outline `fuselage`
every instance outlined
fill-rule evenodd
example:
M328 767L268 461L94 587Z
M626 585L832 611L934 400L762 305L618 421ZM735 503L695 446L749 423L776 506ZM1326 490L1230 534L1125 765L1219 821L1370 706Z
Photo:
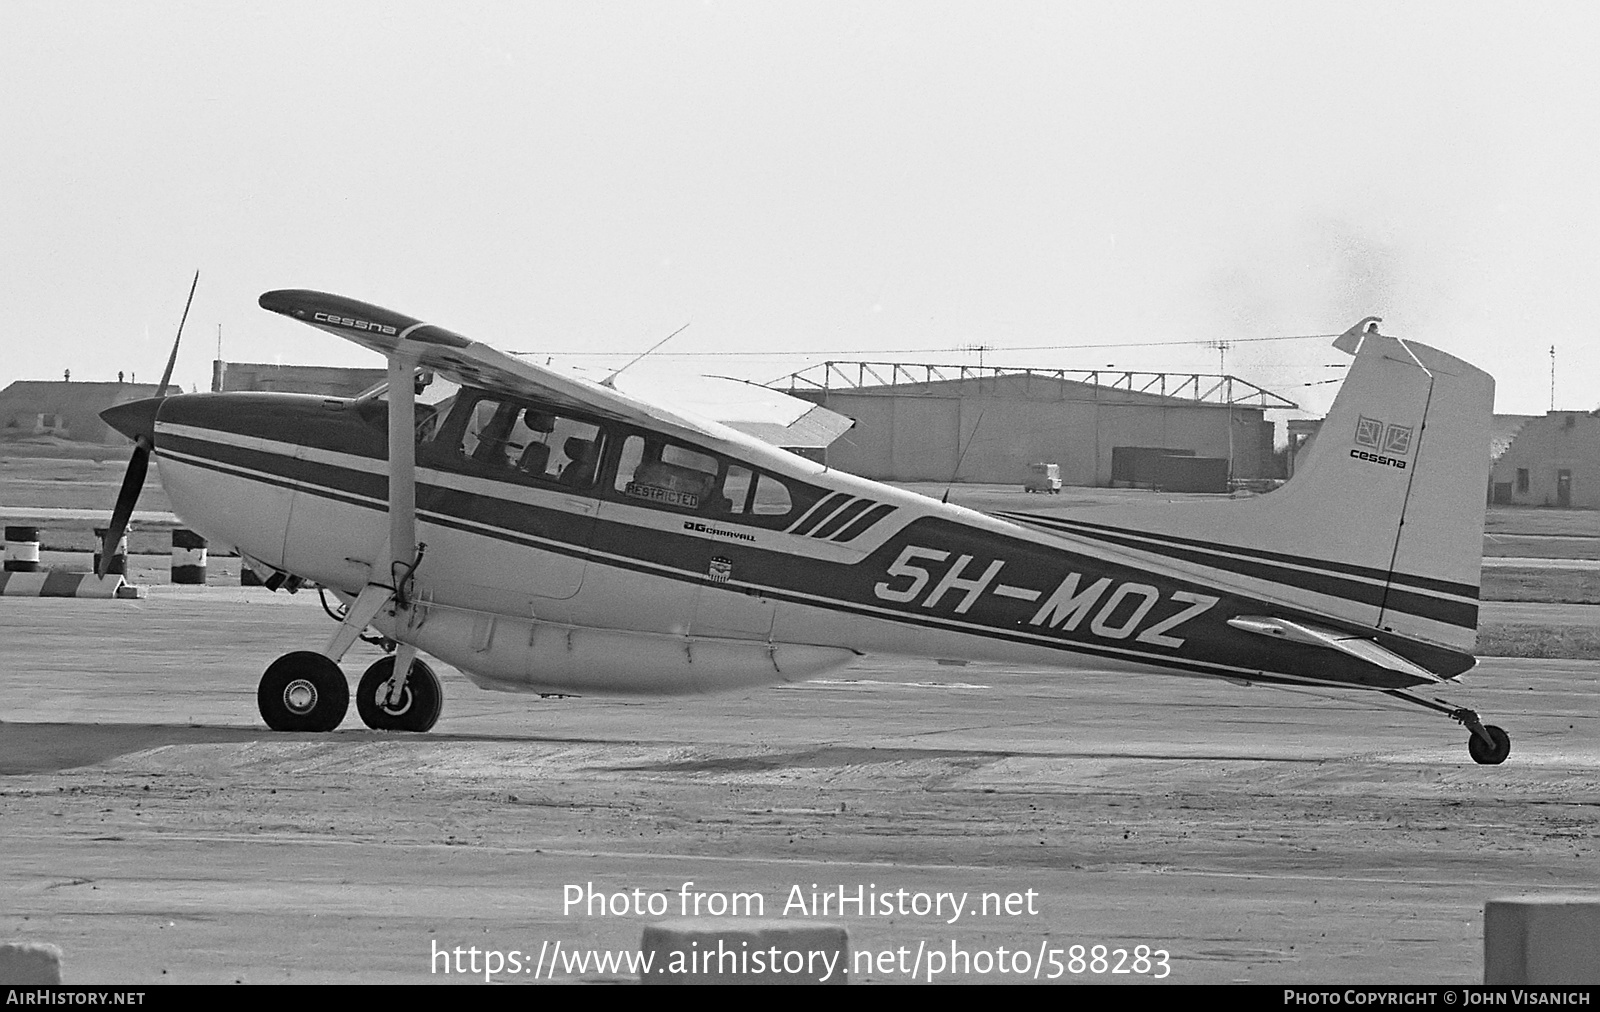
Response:
M1385 575L1280 558L1239 545L1197 546L1106 524L1080 524L1058 517L992 517L825 468L770 447L709 437L701 442L484 390L465 389L441 411L419 415L416 482L417 539L426 544L405 625L380 615L376 627L457 667L484 687L517 691L672 693L714 691L814 676L864 653L1167 672L1248 680L1397 688L1419 683L1413 677L1315 646L1275 642L1228 625L1230 617L1268 615L1333 624L1317 603L1362 600L1384 593ZM386 403L290 395L202 394L170 397L160 407L153 440L161 479L176 512L195 530L260 562L351 597L375 579L374 560L387 560ZM1426 669L1448 677L1472 666L1466 653L1351 626ZM1456 622L1443 598L1425 598L1414 607Z

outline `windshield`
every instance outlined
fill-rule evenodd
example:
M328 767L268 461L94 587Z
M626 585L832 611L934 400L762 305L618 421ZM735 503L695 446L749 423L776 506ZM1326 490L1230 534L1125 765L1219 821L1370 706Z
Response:
M416 403L437 406L447 400L452 400L460 389L460 385L427 369L419 369L416 375L419 385L415 398ZM388 401L388 382L382 382L369 388L357 396L357 401Z
M440 421L448 415L461 389L459 384L439 376L427 369L418 369L416 379L420 387L415 397L415 422L419 442L425 442L432 438ZM369 389L358 396L357 403L388 402L388 385L386 381Z

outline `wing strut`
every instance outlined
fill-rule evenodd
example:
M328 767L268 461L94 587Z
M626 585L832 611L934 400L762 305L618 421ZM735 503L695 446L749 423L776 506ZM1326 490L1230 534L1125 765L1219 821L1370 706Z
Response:
M342 621L323 653L337 662L384 607L391 605L396 630L409 625L408 613L412 605L410 588L426 547L416 540L415 493L415 371L419 358L405 348L403 333L397 348L388 354L388 477L389 537L369 570L369 581L347 610ZM388 682L389 703L398 704L416 649L402 642L397 649L395 676Z
M389 573L394 587L397 604L401 610L410 606L407 587L418 560L415 517L415 379L416 357L406 353L403 346L388 357L388 445L390 546Z

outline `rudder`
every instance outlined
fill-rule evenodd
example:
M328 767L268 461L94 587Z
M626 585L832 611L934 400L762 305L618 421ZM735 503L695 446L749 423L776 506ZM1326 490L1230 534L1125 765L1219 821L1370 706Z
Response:
M1297 475L1280 490L1262 502L1262 518L1273 533L1298 530L1298 552L1383 573L1384 591L1366 616L1350 615L1383 630L1467 651L1475 644L1494 382L1486 372L1434 348L1383 335L1365 319L1334 344L1354 356L1350 370Z

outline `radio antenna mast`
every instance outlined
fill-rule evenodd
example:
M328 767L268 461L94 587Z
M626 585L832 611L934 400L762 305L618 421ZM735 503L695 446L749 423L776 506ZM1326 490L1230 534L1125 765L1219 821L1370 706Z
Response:
M1549 348L1550 362L1550 401L1549 410L1554 412L1555 408L1556 368L1556 347L1553 343Z
M692 323L692 319L681 326L601 381L602 386L614 389L614 380L627 369L655 351L687 328Z
M970 448L981 425L986 407L981 409L972 430L969 434L965 445L959 455L949 483L941 499L941 504L947 504L949 495L954 482L959 474L959 470L967 453Z

